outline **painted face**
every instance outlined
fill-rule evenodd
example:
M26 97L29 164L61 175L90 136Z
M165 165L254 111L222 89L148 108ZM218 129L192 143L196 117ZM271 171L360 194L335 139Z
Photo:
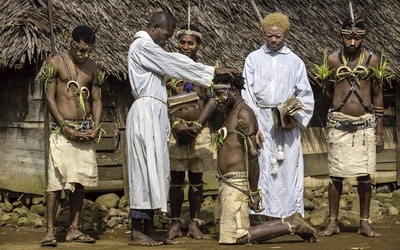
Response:
M264 38L269 49L270 49L275 52L282 48L284 44L284 39L286 38L286 34L285 36L283 29L280 28L276 26L272 26L274 27L267 27L264 33Z
M357 52L360 48L362 44L363 40L363 36L362 35L352 34L344 35L342 35L342 37L344 48L349 54Z
M71 53L72 51L72 56L76 62L80 64L85 62L87 61L89 57L89 53L91 53L93 48L92 44L89 44L85 42L82 40L81 39L79 43L75 42L72 42L72 48Z
M226 111L229 110L234 102L231 94L231 90L229 89L218 89L213 93L215 93L215 97L214 98L217 103L218 110L222 111Z
M197 52L199 48L199 44L196 36L192 35L181 35L179 38L178 43L178 47L179 53L183 54L193 59L196 57Z
M164 47L165 46L167 41L171 38L173 34L175 29L173 26L169 25L164 25L167 27L158 27L154 28L155 30L153 31L154 33L153 39L154 43L158 44L160 47Z

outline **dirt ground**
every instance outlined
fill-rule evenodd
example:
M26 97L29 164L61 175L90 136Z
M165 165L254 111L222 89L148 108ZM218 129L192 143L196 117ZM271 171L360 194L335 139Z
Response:
M254 244L251 246L239 246L219 245L217 239L217 235L208 235L211 239L203 240L195 240L185 237L178 238L180 245L159 246L155 247L129 246L127 243L129 235L126 228L115 230L109 230L100 233L93 231L85 232L98 240L95 244L72 243L67 243L64 241L65 237L64 233L57 234L58 244L57 249L132 249L139 250L153 248L160 249L177 250L185 249L198 250L231 249L234 247L236 249L295 249L301 250L305 249L310 250L328 250L333 249L337 250L344 249L380 249L385 250L400 249L400 215L392 217L385 217L379 221L374 221L372 225L375 230L383 234L381 237L369 238L357 235L357 227L351 227L341 228L342 232L338 235L330 237L318 237L318 243L307 243L302 241L300 237L296 236L284 236L276 238L263 244ZM29 249L47 249L40 246L40 241L44 234L44 229L21 228L17 231L15 228L7 227L0 227L0 250ZM323 228L317 228L318 232Z

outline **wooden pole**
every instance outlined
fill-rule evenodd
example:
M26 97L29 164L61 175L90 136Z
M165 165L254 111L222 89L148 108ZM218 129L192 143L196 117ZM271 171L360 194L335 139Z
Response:
M260 22L262 21L262 17L256 4L254 0L251 0L250 2L256 14L257 18L259 21Z
M46 187L47 190L48 170L49 161L50 135L50 127L49 123L50 123L49 113L47 109L47 105L45 104L44 107L44 145L45 165ZM54 56L56 52L55 49L54 31L53 27L52 16L51 4L51 0L47 0L48 9L48 13L50 32L50 38L52 50L52 56ZM45 103L45 88L43 88L43 102Z
M55 47L54 32L52 18L51 1L52 0L49 0L47 1L48 7L49 24L50 28L50 38L52 49L52 56L54 56L56 52L55 51Z
M395 128L396 133L395 137L396 139L396 159L397 185L400 185L400 118L400 99L399 101L400 95L400 87L395 84L395 113L396 121L395 119L396 129Z

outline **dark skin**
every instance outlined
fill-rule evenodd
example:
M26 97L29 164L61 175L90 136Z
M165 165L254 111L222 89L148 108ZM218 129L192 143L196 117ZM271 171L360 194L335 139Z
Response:
M316 242L316 231L303 220L298 212L293 215L284 219L285 224L280 221L268 221L262 224L251 227L248 234L242 237L237 239L236 244L247 244L249 240L249 235L251 241L259 242L268 240L280 236L289 234L292 229L294 234L301 235L304 240L311 242ZM249 133L252 144L256 146L256 131L258 131L258 124L253 110L243 101L240 90L233 86L230 90L215 90L217 104L221 109L230 110L229 116L225 122L225 127L228 132L236 129L240 119L249 125ZM218 166L219 170L222 175L232 172L241 172L245 171L245 167L243 163L244 156L243 139L235 133L227 134L227 136L218 152ZM253 155L249 149L248 155L249 159L249 182L251 191L255 192L258 188L259 169L258 154ZM260 212L264 210L260 206L261 202L259 194L253 194L249 205L252 210L256 212Z
M199 224L196 220L200 218L200 211L203 195L202 181L203 173L200 173L188 171L188 178L190 184L195 186L197 190L196 192L190 187L188 196L190 207L190 219L196 219L190 222L187 235L195 239L201 239L208 238L199 230ZM170 118L171 125L178 119L182 119L186 121L196 121L203 125L210 117L215 107L215 102L212 97L205 105L202 99L198 101L198 108L190 108L184 107L175 111L173 115ZM185 171L170 171L172 187L171 185L169 192L171 211L172 218L179 218L181 214L181 210L184 197L184 193L181 185L183 185L185 180ZM189 57L195 62L199 62L199 58L197 56L197 52L201 43L199 38L193 35L187 35L183 34L178 39L178 52ZM193 143L200 131L196 126L184 126L179 124L173 128L175 131L178 138L184 136L187 144ZM173 239L182 235L180 220L174 220L172 223L168 233L168 238ZM205 97L208 91L209 90L194 83L194 88L198 95ZM173 93L173 95L185 93L183 89L185 85L181 84L177 86L177 91Z
M154 228L154 210L138 210L138 211L149 214L150 220L132 219L132 227L130 239L129 244L134 245L138 245L153 246L163 244L176 244L176 242L170 241L166 236L157 234ZM149 22L146 27L146 31L155 43L161 47L165 45L169 38L171 38L174 32L176 25L174 18L169 13L165 12L158 12L153 14ZM228 70L224 69L216 69L215 74L233 71L229 69Z
M233 86L231 90L215 90L217 105L224 110L231 110L224 126L229 131L235 130L240 118L249 125L249 134L255 134L258 129L257 121L254 113L249 106L244 103L239 90ZM238 139L237 135L233 134L227 136L224 142L218 152L218 167L222 175L231 172L240 172L245 171L245 167L243 164L244 154L243 145L243 141ZM258 188L259 170L258 156L251 154L250 149L248 153L249 165L249 182L251 190L252 191L256 192ZM259 195L254 195L253 200L255 202L251 202L250 207L253 211L258 212L264 211L260 207L260 199ZM256 145L256 136L254 135L250 137L253 145Z
M61 56L57 55L48 60L47 64L53 63L54 67L54 74L48 87L46 95L46 101L48 109L55 122L60 126L67 120L79 120L82 118L76 103L74 100L76 94L72 93L77 90L74 85L69 91L67 87L68 80L75 80L82 87L86 87L90 92L90 98L86 98L89 94L84 91L85 109L87 116L92 116L96 127L100 124L102 113L102 103L99 88L92 85L97 83L97 66L89 57L88 51L79 50L78 48L71 48L71 50L64 53L67 65L65 65ZM70 212L70 220L71 224L65 240L70 240L77 235L82 233L78 230L79 218L83 202L84 194L84 188L80 183L75 184L76 192L69 192ZM46 217L48 229L44 241L55 237L54 223L57 209L60 199L60 195L61 191L47 193L46 198ZM86 132L80 132L68 126L63 126L61 132L67 139L83 143L90 143L98 136L99 130L97 129ZM91 46L82 40L79 43L84 46ZM68 70L72 79L68 79ZM85 238L83 236L78 238Z
M357 177L358 183L358 190L360 202L360 217L366 220L360 220L359 230L359 234L369 237L380 236L380 234L374 231L369 225L367 220L369 216L371 193L370 175ZM364 79L359 79L355 86L356 90L367 105L379 113L383 108L383 95L379 80L372 76ZM329 184L328 190L329 194L329 216L331 219L326 227L320 234L324 236L329 236L340 233L339 225L336 218L338 217L340 196L343 188L343 178L335 177ZM348 65L352 70L357 66L361 53L365 56L362 64L364 66L370 52L362 48L363 36L357 35L342 35L343 48L344 54L348 61ZM333 83L326 83L326 96L332 100L332 108L335 109L339 106L351 88L346 79ZM340 112L351 116L358 117L367 113L353 92L345 105L341 108ZM384 149L383 130L383 116L377 116L376 136L376 152L379 153ZM335 52L328 56L328 66L335 72L341 65L338 52ZM377 69L379 66L379 58L374 54L370 60L369 69L370 72L372 66Z

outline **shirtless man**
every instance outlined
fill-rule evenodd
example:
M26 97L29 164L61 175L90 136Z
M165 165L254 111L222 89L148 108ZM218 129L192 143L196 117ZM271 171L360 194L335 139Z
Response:
M343 44L343 49L328 56L327 65L332 72L331 80L326 82L326 94L332 101L332 106L329 112L327 126L329 174L330 178L329 189L329 222L320 235L329 236L340 233L339 225L337 220L339 212L339 203L343 185L343 179L347 177L357 177L360 204L360 221L358 234L368 236L381 236L369 226L369 217L371 194L371 183L370 174L375 172L376 158L376 152L380 152L384 149L383 130L383 98L381 84L381 79L376 78L373 72L379 68L379 57L362 47L363 40L365 33L365 27L361 18L355 19L348 18L343 23L341 31L341 37Z
M169 191L170 206L172 221L170 229L168 233L168 238L173 239L179 236L182 236L180 215L184 197L184 192L185 172L188 171L189 187L188 196L190 208L190 222L188 228L187 236L196 239L201 239L208 238L199 230L200 222L200 211L203 195L203 184L202 179L204 170L212 169L216 162L213 156L212 142L210 128L205 124L212 114L215 107L215 102L213 98L209 98L208 88L202 87L198 84L180 80L172 79L167 80L169 96L174 99L177 95L190 94L195 100L190 103L184 103L169 108L169 115L171 124L170 149L170 169L171 179ZM196 62L203 62L197 57L197 52L201 43L202 36L199 29L193 25L183 25L177 35L178 39L178 47L179 53L184 54Z
M254 112L244 101L241 95L241 91L244 87L244 80L240 74L231 75L227 74L226 75L216 76L214 80L214 84L215 97L218 107L230 111L223 128L220 129L219 134L216 139L219 148L218 153L218 169L220 185L219 191L219 195L221 210L220 231L219 244L248 244L254 242L262 242L282 235L291 234L296 234L301 236L305 241L316 242L316 230L310 226L304 221L298 212L289 217L281 220L267 221L262 224L250 227L249 215L249 207L255 212L260 212L264 209L260 207L261 201L261 196L258 186L259 172L258 153L255 147L261 145L256 140L256 134L258 130L258 125Z
M95 145L93 141L99 134L102 111L102 102L100 96L100 88L97 77L97 65L88 57L95 42L95 33L90 27L82 25L75 28L72 32L71 46L69 51L56 55L48 60L43 72L47 75L45 82L46 99L47 107L51 115L50 130L51 129L48 174L46 196L46 209L47 231L45 238L41 242L41 246L57 246L55 235L55 218L60 199L61 190L67 190L70 207L70 225L67 232L66 241L70 241L86 243L94 243L96 240L78 230L80 215L84 197L84 186L96 186L98 182L97 166L95 152Z

